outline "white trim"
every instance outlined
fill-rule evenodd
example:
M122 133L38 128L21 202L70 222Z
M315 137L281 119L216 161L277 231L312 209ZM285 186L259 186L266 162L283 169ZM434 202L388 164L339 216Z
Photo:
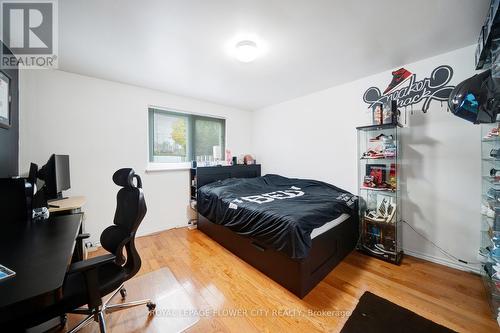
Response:
M152 172L171 171L188 170L192 167L190 162L183 162L181 163L148 163L148 164L145 170L147 172Z
M450 260L445 258L439 257L434 256L406 249L403 249L404 253L405 254L422 259L428 261L464 271L479 274L480 272L480 268L475 268L471 265L462 264L462 263Z
M229 120L225 116L221 116L181 110L179 109L162 107L150 104L148 104L146 111L147 116L146 119L148 131L147 136L147 160L150 160L151 141L150 134L151 129L149 127L149 115L150 109L156 109L162 111L167 111L190 115L212 118L225 121L224 130L224 142L225 150L229 148L227 132L228 134L228 124ZM148 162L145 172L177 171L180 170L189 170L191 167L191 162L176 163L160 162ZM226 152L221 150L221 158L223 161L225 160ZM190 165L185 165L187 163Z
M189 115L193 115L197 116L206 117L222 120L226 120L228 119L224 116L215 115L207 113L203 113L199 112L189 111L173 108L167 107L163 107L155 105L148 104L148 113L150 108L155 109L160 111L164 111L184 114Z
M469 265L459 263L447 259L426 254L406 249L403 248L404 254L438 264L440 264L452 268L467 272L471 272L476 274L480 274L480 268L475 268ZM137 237L147 236L173 229L181 228L190 226L182 224L174 227L152 232L147 232L143 234L138 234ZM90 252L97 250L101 246L100 242L92 242L92 248L86 249Z
M170 230L182 228L187 228L190 230L193 230L188 228L190 227L189 221L186 222L181 224L179 224L169 228L153 231L142 233L138 233L136 234L136 238L154 235L160 233ZM91 242L93 247L87 248L87 251L92 252L97 250L102 247L100 241L95 241L97 242Z

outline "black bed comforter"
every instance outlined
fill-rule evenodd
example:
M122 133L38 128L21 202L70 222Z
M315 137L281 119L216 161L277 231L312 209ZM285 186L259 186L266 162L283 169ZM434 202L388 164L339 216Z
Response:
M317 228L337 218L343 213L354 215L357 202L357 197L346 191L329 184L319 181L288 178L270 174L262 177L243 179L232 178L208 184L198 189L198 212L213 222L224 226L241 235L252 238L258 243L267 247L286 253L289 257L298 259L307 257L312 241L310 236L313 229Z

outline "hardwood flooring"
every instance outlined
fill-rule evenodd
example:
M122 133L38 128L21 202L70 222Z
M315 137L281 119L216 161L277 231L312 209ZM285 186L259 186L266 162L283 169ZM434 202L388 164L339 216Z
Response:
M140 238L136 241L143 263L139 276L168 267L196 309L212 311L202 313L198 322L186 331L195 332L339 332L347 318L344 314L354 309L360 296L367 290L413 311L422 316L459 332L500 332L495 320L491 318L480 277L475 275L407 256L403 260L400 267L354 252L336 267L317 287L301 300L197 230L179 228ZM168 331L157 328L163 326L142 324L151 321L165 321L169 318L148 318L145 309L137 310L125 310L128 314L121 313L122 318L130 318L125 321L114 318L118 313L108 315L108 332ZM159 287L152 281L141 281L141 276L125 284L129 290L139 288L143 294L154 298ZM98 325L92 324L88 331L95 331ZM100 255L103 250L97 250L93 255ZM142 315L136 315L134 311L141 311ZM134 327L130 321L138 321Z

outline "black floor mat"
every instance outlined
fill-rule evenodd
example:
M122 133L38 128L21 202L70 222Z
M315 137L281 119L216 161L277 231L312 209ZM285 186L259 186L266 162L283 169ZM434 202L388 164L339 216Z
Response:
M365 292L360 299L358 304L341 331L341 333L395 333L399 332L403 333L448 333L454 331L433 322L389 301L375 295L369 292Z

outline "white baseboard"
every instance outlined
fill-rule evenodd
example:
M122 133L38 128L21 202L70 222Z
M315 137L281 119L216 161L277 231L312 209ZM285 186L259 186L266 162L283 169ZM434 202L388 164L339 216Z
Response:
M408 255L422 259L428 261L446 266L464 271L471 272L476 274L480 274L480 268L475 265L468 265L464 264L444 258L426 254L419 252L406 249L403 249L404 253Z
M473 273L480 274L480 268L479 266L462 264L462 263L450 260L446 258L431 255L407 249L403 249L404 253L411 256L428 261L464 271ZM140 237L151 235L168 230L182 227L186 227L188 225L182 224L183 225L178 225L168 229L157 231L144 233L136 236ZM90 252L97 250L101 245L98 241L94 243L92 243L92 247L86 249Z
M135 237L141 237L153 235L169 230L174 229L187 227L191 226L189 225L191 224L184 222L181 223L166 229L164 229L153 231L149 231L141 233L137 233ZM99 247L100 249L101 245L99 241L95 241L97 242L89 242L91 243L90 247L86 247L89 252L96 251ZM193 228L196 229L196 228L197 227Z

